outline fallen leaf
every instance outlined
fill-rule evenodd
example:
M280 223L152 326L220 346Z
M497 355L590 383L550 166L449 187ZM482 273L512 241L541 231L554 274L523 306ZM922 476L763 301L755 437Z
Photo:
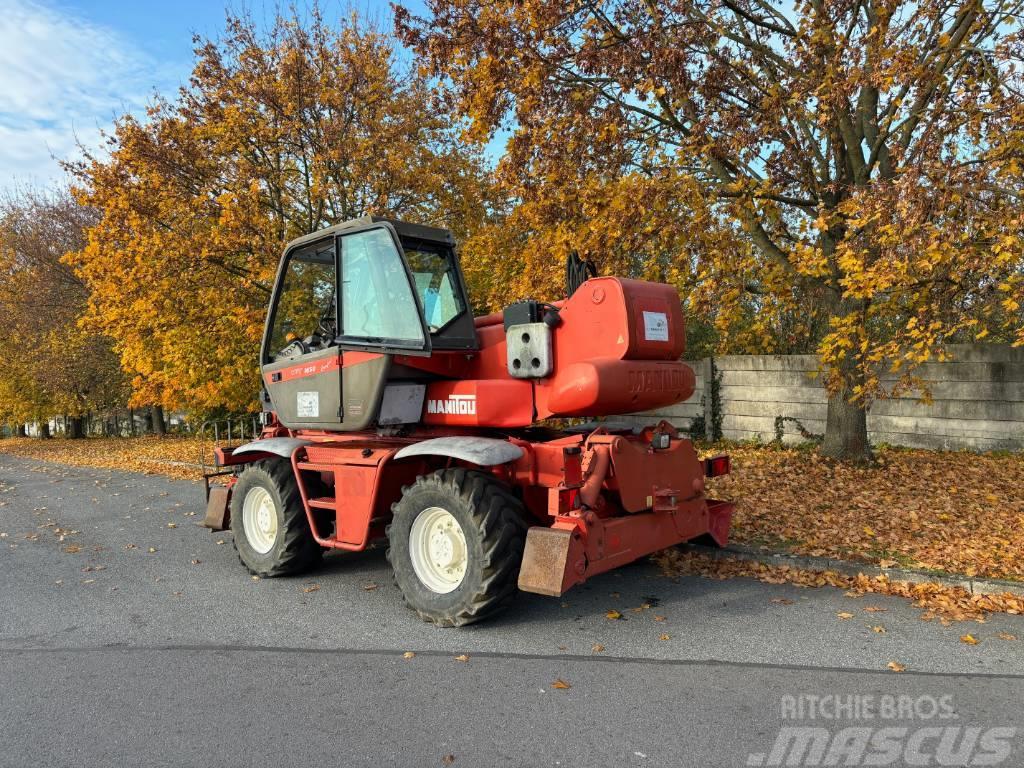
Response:
M666 641L670 639L670 635L666 634L661 634L659 638L659 640L664 641Z
M783 597L771 598L771 603L775 604L786 605L791 605L795 602L791 599Z
M218 540L216 542L217 545L222 545L226 542L222 539Z
M73 554L81 551L80 546L73 544L69 544L64 547L64 552Z
M603 652L605 650L605 646L599 643L595 643L592 647L592 652L597 653Z
M895 661L891 661L887 664L887 668L894 672L902 672L906 669L905 665L899 663Z
M445 765L451 765L456 759L454 755L449 754L442 757L442 763Z
M886 630L883 626L877 625L871 627L872 631L879 634L885 634Z
M167 523L167 527L172 529L177 527L177 524L172 522L171 523Z
M198 559L192 559L191 562L191 564L196 565L201 564L201 561Z
M965 634L960 637L960 641L966 644L971 645L977 645L980 641L971 634Z
M864 611L871 613L885 612L887 609L883 607L873 606L865 606Z
M158 551L157 548L153 547L149 547L148 550L149 553L155 553Z
M303 588L302 591L304 593L311 593L320 590L320 585L316 584L312 584Z
M462 654L460 655L455 657L455 660L461 662L468 662L470 658L468 654Z
M415 657L415 652L410 651L406 651L408 652L403 653L403 658L407 659L411 659Z
M364 585L363 588L366 591L372 591L377 589L378 585L375 583L371 583Z
M1010 633L1004 632L1000 632L997 637L1005 641L1014 641L1018 639L1017 636Z
M566 690L572 687L570 684L558 677L550 686L555 689Z
M839 619L843 620L847 620L852 618L854 614L847 612L838 612L837 615Z
M666 621L666 617L661 615L654 615L653 617L654 621L658 622L662 622Z
M898 565L897 561L889 559L881 559L879 562L879 566L883 569L887 569L892 568Z
M622 619L622 615L619 611L614 609L610 609L605 614L607 619L612 620L618 620Z

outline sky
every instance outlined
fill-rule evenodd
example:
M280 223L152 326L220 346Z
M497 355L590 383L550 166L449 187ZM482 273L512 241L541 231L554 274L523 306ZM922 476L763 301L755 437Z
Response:
M159 3L134 0L0 0L0 190L56 184L64 177L57 160L77 158L79 143L92 149L100 145L101 133L119 115L129 111L140 116L154 91L170 94L187 81L192 66L192 35L215 37L224 25L225 5L217 0L168 0ZM391 12L388 0L320 0L327 18L353 8L390 26ZM226 5L234 11L248 11L257 21L273 18L275 2L233 0ZM422 0L405 2L412 10L422 12Z

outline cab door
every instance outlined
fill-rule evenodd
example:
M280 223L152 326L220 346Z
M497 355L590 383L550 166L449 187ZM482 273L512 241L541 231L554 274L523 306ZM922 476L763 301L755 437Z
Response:
M375 222L344 231L337 239L342 285L340 293L340 321L338 343L341 350L343 407L343 430L356 430L368 428L377 421L388 380L393 354L424 355L431 352L431 343L417 293L413 289L413 279L394 228L388 222Z
M334 238L329 237L292 250L285 255L276 283L261 355L263 381L280 422L287 427L338 430L342 421L342 389L341 354L336 342L338 270Z

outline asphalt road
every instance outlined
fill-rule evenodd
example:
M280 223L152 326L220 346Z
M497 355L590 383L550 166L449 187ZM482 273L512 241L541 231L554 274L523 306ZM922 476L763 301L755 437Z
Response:
M926 622L908 601L881 597L849 598L837 589L802 589L747 580L667 579L646 562L595 579L560 599L522 594L512 609L496 620L464 629L439 629L423 623L404 607L381 550L328 556L319 571L299 578L253 581L237 561L229 534L202 529L202 485L155 476L67 467L0 456L0 766L584 766L905 765L1024 764L1024 617L996 616L983 624ZM803 728L811 741L801 747L784 728ZM959 639L968 632L981 641L972 647ZM886 669L890 661L906 666L901 674ZM605 617L614 607L624 619Z

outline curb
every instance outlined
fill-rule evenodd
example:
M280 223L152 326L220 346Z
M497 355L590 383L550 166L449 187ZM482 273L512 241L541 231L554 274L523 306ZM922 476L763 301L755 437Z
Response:
M950 587L961 588L973 595L994 596L1009 594L1024 597L1024 583L995 579L979 579L961 575L941 575L908 568L884 568L868 563L858 563L853 561L801 555L731 544L724 548L716 548L699 545L689 545L690 550L715 559L734 559L761 563L766 565L785 566L814 571L832 571L852 577L862 574L869 577L884 575L893 581L902 581L914 583L935 583Z

